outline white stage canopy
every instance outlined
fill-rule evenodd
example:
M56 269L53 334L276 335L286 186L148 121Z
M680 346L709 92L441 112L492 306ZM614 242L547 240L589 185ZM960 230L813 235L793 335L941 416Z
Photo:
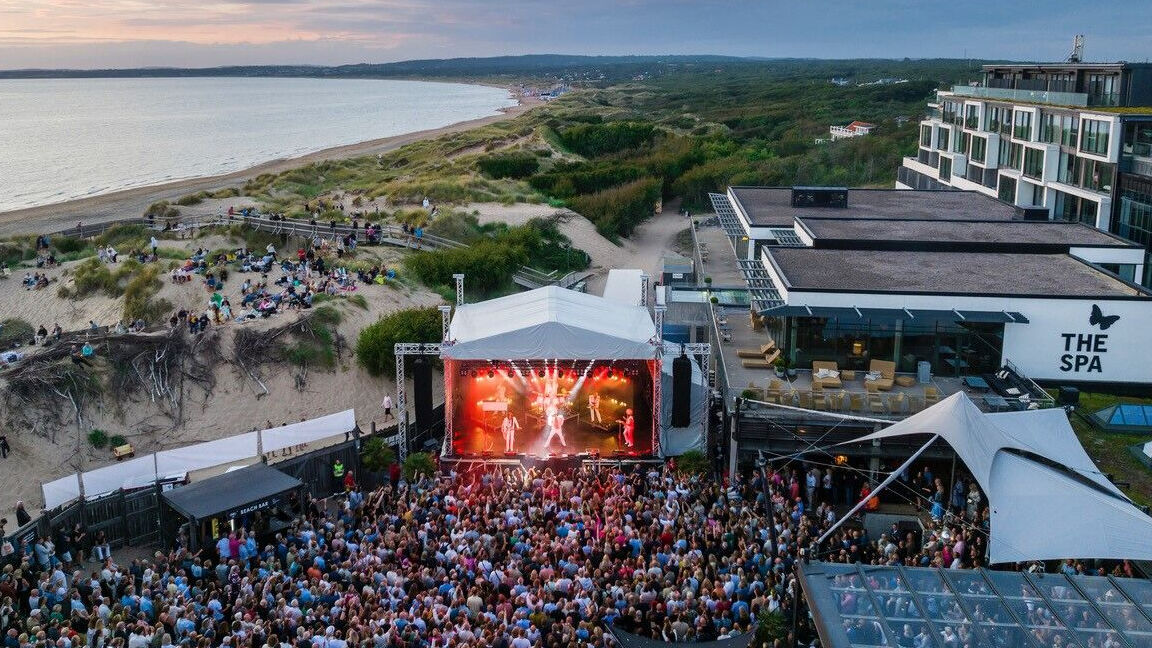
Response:
M460 360L563 359L587 360L608 359L652 359L656 357L655 326L646 308L639 305L628 305L600 297L552 286L477 303L458 306L451 322L449 335L450 343L442 347L441 357Z
M861 441L916 434L937 434L950 443L988 497L991 510L990 559L993 563L1084 558L1152 560L1152 518L1140 511L1097 468L1078 441L1064 411L1058 408L994 414L983 413L962 393L957 393L929 408L883 430L856 440Z

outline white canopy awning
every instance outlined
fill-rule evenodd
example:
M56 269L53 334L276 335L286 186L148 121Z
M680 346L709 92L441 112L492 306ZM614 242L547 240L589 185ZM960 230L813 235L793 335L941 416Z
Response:
M940 434L957 452L987 496L991 507L990 560L995 563L1074 558L1130 559L1152 560L1152 518L1140 511L1097 468L1078 441L1063 409L1035 410L995 414L982 413L963 393L956 393L932 407L858 441L916 434Z
M520 359L650 359L656 357L655 326L646 308L552 286L473 304L457 306L450 325L449 342L442 347L441 357L455 359L493 360Z

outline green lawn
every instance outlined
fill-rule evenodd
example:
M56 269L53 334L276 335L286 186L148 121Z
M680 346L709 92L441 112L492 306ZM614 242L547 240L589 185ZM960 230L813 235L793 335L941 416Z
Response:
M1131 483L1130 487L1122 489L1137 504L1152 505L1152 472L1130 453L1129 447L1136 444L1142 444L1152 439L1148 436L1116 434L1103 432L1081 418L1108 406L1119 403L1152 404L1152 398L1121 397L1097 393L1081 393L1078 411L1070 419L1080 441L1089 455L1103 472L1112 474L1114 481Z

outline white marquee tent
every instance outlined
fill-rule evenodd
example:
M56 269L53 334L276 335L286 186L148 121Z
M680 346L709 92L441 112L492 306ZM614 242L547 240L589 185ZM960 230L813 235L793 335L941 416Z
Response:
M561 359L586 360L609 359L652 359L656 357L655 327L647 308L551 286L482 302L458 306L450 323L449 344L443 345L441 357L458 360Z
M991 510L990 556L992 563L1083 558L1152 560L1152 518L1140 511L1099 471L1078 441L1064 411L1060 408L993 414L983 413L962 393L956 393L932 407L858 441L916 434L938 434L953 447L988 497Z

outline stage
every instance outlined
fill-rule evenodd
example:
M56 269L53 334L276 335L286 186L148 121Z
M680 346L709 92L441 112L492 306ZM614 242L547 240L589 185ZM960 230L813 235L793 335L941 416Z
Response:
M446 380L450 381L452 427L453 431L452 454L458 457L540 457L561 456L640 457L653 455L653 380L654 360L525 360L521 361L450 361L446 366Z

